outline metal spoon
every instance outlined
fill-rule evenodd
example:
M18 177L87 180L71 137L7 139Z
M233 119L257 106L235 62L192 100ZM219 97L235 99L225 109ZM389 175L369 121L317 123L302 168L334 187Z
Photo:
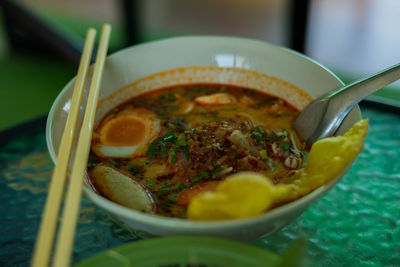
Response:
M351 110L363 99L374 92L395 81L400 79L400 63L371 76L354 82L350 84L329 92L317 98L304 108L295 120L293 125L302 140L311 145L320 139L334 135L344 119Z

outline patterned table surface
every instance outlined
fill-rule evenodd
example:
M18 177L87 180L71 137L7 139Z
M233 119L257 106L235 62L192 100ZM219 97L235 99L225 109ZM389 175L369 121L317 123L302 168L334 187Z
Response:
M400 266L400 114L372 108L362 107L363 117L370 118L370 130L367 138L364 152L359 156L350 170L336 186L324 196L309 207L307 211L291 224L280 231L253 243L253 245L275 252L280 253L299 237L306 237L306 251L315 266ZM0 242L0 266L28 266L39 224L53 165L47 152L43 125L15 135L10 142L0 147L0 227L1 231ZM104 212L96 207L87 199L83 198L72 262L77 262L106 249L129 242L142 239L134 232L118 224Z

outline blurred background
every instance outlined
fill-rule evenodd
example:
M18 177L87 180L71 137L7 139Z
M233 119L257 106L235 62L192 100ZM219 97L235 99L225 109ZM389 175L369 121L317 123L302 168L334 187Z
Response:
M99 30L104 22L112 23L113 29L110 52L138 43L174 36L195 34L210 35L222 35L252 38L291 48L303 53L325 65L346 82L369 75L400 62L400 35L397 31L400 24L400 1L396 0L191 0L67 0L0 0L0 115L0 131L46 115L57 95L63 87L76 73L84 36L87 28L93 26ZM376 93L370 100L388 103L395 107L400 101L400 84L396 83Z

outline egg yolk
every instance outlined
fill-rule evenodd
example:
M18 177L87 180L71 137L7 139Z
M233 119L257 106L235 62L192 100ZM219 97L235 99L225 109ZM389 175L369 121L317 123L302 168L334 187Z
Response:
M101 141L103 144L113 146L128 146L135 145L141 142L144 138L150 131L148 124L142 119L135 116L120 116L109 121L102 127L100 135Z

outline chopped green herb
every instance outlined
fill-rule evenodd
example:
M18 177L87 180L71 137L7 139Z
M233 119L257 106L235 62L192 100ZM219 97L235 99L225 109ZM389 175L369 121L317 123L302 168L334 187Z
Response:
M178 140L176 144L181 147L183 147L187 146L187 143L186 138L184 134L180 134Z
M136 175L142 172L141 168L137 165L133 165L132 167L131 165L128 169L128 170L132 175Z
M197 182L207 177L208 177L208 173L204 171L202 171L198 174L200 175L194 176L196 177L191 178L191 182Z
M269 139L271 142L275 142L281 140L283 138L285 138L285 136L283 135L280 136L278 135L273 131L272 131L269 137Z
M154 140L150 145L147 152L147 155L151 156L155 156L157 152L159 144L160 138L158 138Z
M198 107L197 110L198 113L205 113L205 109L201 107Z
M170 105L168 106L160 106L160 108L156 110L156 113L161 117L166 117L164 116L170 113L179 109L179 106L175 105Z
M288 112L285 112L277 114L283 117L291 117L292 115L292 113Z
M182 117L178 117L168 122L168 128L176 128L181 131L187 130L186 129L186 118Z
M288 151L290 148L291 147L289 143L287 142L286 142L282 144L281 147L284 151Z
M176 163L176 154L180 151L184 151L188 146L185 134L180 134L173 132L172 133L168 133L161 137L157 139L151 143L147 152L147 155L154 157L158 155L163 156L168 155L171 159L171 163L174 164ZM184 152L187 153L189 152Z
M170 151L169 149L169 155L171 159L171 163L174 164L176 163L176 154L175 150L171 149Z
M177 183L176 182L175 180L169 180L161 186L163 187L161 188L167 188Z
M190 153L189 149L185 149L184 151L186 160L189 160L190 158Z
M216 178L218 174L222 169L221 166L217 165L216 165L212 171L212 178Z
M266 150L262 150L258 153L260 153L261 158L265 160L266 159L268 159L268 155Z
M203 93L205 91L205 87L200 85L195 85L197 86L193 86L191 89L191 91L196 91L198 93Z
M173 204L177 203L177 199L173 198L167 198L165 201L166 203Z
M92 168L96 166L100 161L99 160L96 156L90 155L88 161L88 168Z
M153 195L153 197L152 195L154 201L158 206L160 203L160 202L157 196Z
M165 210L169 210L171 207L171 205L176 203L178 201L174 199L167 198L162 204L162 209Z
M155 183L156 182L152 179L148 179L146 183L146 186L150 187L154 185Z
M251 134L259 138L263 138L265 136L263 134L257 131L252 131Z
M112 159L108 159L107 163L108 161L108 164L115 166L113 167L118 167L119 166L118 162L117 162Z
M258 138L258 144L261 144L261 139L265 138L264 137L264 133L265 133L263 129L259 126L257 126L255 130L251 132L252 135Z
M167 144L160 140L159 142L160 148L160 154L162 155L166 155L168 153L168 149Z
M263 134L265 133L263 129L259 126L257 126L256 129L257 131Z
M170 193L175 189L167 188L169 189L165 189L155 190L151 192L158 194L156 195L162 195Z
M177 133L168 133L162 137L162 140L166 142L169 142L175 144L177 140Z
M179 183L177 187L177 190L180 191L189 187L191 186L183 183Z
M176 98L174 93L169 92L168 94L163 94L159 96L159 99L163 101L172 102L176 101Z
M175 90L176 92L181 94L185 93L185 89L181 87L177 87L179 88L175 88Z
M262 107L264 105L261 103L255 103L257 104L253 104L252 107L258 109Z

